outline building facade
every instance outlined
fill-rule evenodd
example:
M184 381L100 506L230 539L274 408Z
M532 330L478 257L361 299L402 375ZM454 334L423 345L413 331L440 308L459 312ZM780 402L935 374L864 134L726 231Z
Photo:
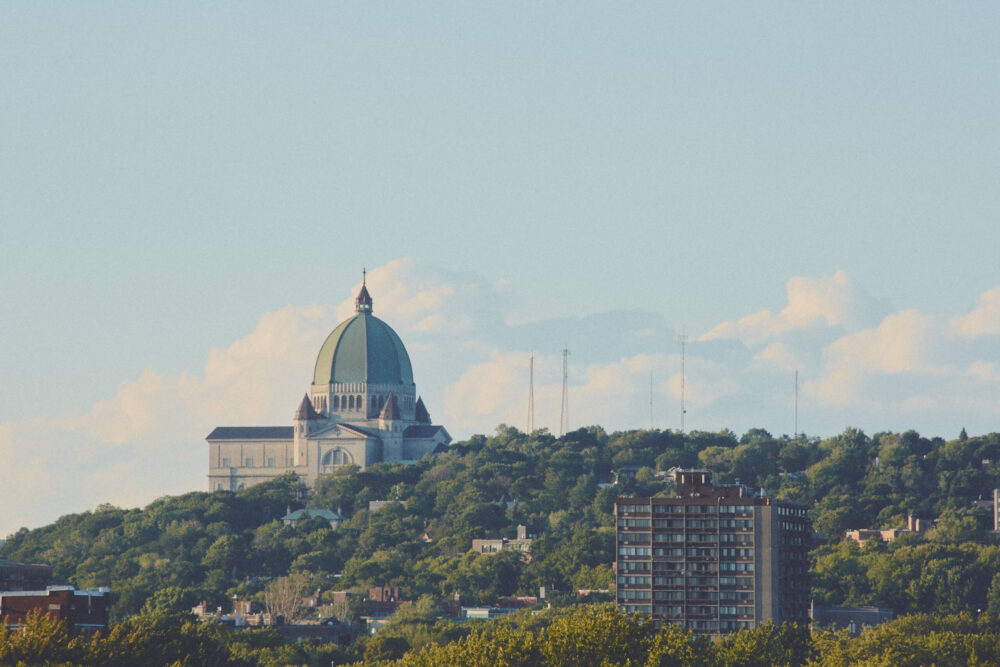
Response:
M618 498L615 509L617 529L617 603L623 611L651 614L657 623L673 623L700 635L722 634L756 626L767 621L809 623L808 552L811 532L805 506L753 494L745 485L714 486L711 470L681 470L675 474L677 497Z
M77 590L72 586L49 586L45 590L6 592L0 592L0 624L12 629L21 628L32 613L42 614L54 619L66 622L71 633L89 633L107 630L110 610L112 600L109 587L86 590Z
M12 591L35 590L43 589L53 583L53 571L51 566L44 564L29 564L17 563L4 558L0 558L0 591Z
M219 426L207 436L209 451L209 490L237 490L293 471L311 485L323 475L350 464L364 468L376 462L413 462L426 454L446 447L452 439L443 426L435 425L416 390L410 360L402 341L389 325L372 315L373 301L364 282L356 299L356 314L338 325L324 342L318 353L311 385L295 413L291 426Z

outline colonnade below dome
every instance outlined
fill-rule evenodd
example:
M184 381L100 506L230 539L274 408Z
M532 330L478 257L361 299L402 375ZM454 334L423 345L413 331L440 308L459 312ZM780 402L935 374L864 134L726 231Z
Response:
M335 383L328 385L311 385L311 401L316 412L330 419L352 421L374 419L378 417L390 394L394 395L402 420L414 421L416 410L416 394L415 385L362 383Z

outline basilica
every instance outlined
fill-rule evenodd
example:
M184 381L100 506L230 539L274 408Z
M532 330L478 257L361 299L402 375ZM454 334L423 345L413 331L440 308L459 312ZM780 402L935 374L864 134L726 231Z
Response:
M291 426L219 426L209 434L209 490L237 490L293 471L311 486L322 476L348 464L364 468L376 462L412 462L427 454L445 449L452 438L443 426L433 424L421 398L417 395L410 360L402 341L391 327L372 314L373 301L364 282L356 299L356 314L338 325L325 340L318 353L311 386L295 412Z

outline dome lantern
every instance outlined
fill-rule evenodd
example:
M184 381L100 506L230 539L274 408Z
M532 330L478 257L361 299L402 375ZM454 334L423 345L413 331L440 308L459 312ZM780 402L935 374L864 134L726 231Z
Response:
M366 287L366 270L363 268L363 283L358 295L356 298L356 310L359 314L363 312L368 313L372 313L372 299Z

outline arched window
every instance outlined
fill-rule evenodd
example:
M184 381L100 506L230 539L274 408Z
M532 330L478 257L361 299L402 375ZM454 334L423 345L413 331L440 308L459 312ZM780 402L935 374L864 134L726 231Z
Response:
M332 406L334 411L340 410L339 409L339 397L335 395L336 396L333 396Z
M349 397L349 409L352 410L354 409L354 397L353 395Z
M356 403L358 410L362 410L361 409L363 405L363 400L361 396L357 396L357 401Z
M323 466L333 466L352 463L353 459L348 451L342 450L339 447L326 452L323 456L321 462Z

